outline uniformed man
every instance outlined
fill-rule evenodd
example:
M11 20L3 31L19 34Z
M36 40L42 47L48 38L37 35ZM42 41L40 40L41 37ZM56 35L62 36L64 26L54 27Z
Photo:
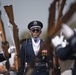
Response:
M21 62L21 66L19 75L21 72L21 75L23 75L24 71L25 68L25 75L28 75L29 69L29 67L32 67L33 68L31 73L29 74L32 75L49 75L48 67L47 60L47 49L42 50L42 52L39 56L38 53L40 48L40 44L41 45L43 41L40 37L40 35L42 32L41 28L42 29L43 28L43 24L39 21L35 20L36 21L33 21L28 24L28 28L31 36L31 38L27 39L26 40L22 45L20 52ZM50 65L52 65L52 53L51 51L50 59L49 63L50 61ZM25 61L26 63L28 65L25 65Z
M65 24L63 24L61 29L62 31L62 32L67 40L67 43L65 47L62 47L61 43L60 42L61 40L60 39L55 37L52 42L56 48L57 49L56 52L58 56L61 60L66 60L70 59L71 60L75 60L74 67L72 71L72 75L76 75L76 32L67 25ZM54 41L55 41L55 42L54 43Z

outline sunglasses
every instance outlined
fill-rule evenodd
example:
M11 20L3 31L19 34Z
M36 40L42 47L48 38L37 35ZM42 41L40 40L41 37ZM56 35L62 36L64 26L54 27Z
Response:
M33 29L30 31L34 32L37 31L35 32L40 32L40 30L38 29Z

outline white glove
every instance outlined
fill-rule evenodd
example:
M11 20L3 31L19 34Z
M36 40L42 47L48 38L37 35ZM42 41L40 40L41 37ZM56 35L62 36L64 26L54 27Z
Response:
M61 30L64 35L67 39L71 37L73 34L74 36L74 34L73 30L68 26L69 25L63 24Z
M15 46L10 46L8 50L8 53L14 53L15 51Z
M62 39L64 39L64 38L63 34L62 36L58 37L60 36L56 36L56 37L52 39L52 43L54 46L55 47L59 46L57 45L62 45L60 46L65 47L67 45L67 41Z
M56 47L61 44L62 44L62 36L60 40L59 36L57 36L52 39L52 44Z

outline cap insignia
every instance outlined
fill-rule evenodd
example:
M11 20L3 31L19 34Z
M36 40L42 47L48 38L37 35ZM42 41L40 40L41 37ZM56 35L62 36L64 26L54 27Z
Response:
M32 23L35 25L37 25L37 22L35 21Z

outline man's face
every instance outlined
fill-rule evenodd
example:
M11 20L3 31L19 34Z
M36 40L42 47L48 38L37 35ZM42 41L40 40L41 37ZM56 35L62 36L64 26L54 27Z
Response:
M30 29L30 33L33 38L35 38L39 37L41 33L41 29L37 27Z

